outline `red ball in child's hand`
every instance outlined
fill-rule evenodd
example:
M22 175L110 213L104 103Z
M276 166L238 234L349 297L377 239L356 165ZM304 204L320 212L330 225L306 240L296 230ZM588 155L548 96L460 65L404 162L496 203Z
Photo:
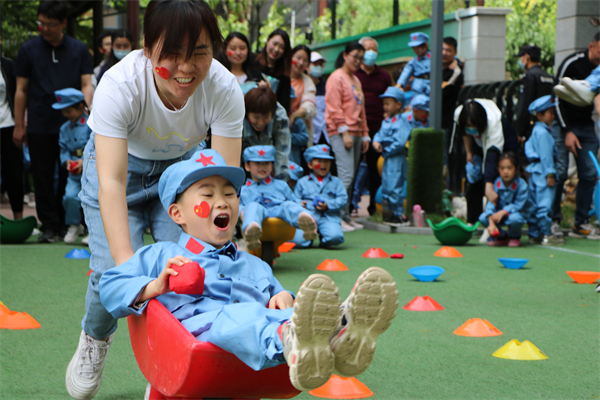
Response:
M190 262L181 266L171 265L171 268L178 272L177 276L170 275L169 280L169 286L170 290L178 294L199 295L203 293L205 277L205 270L196 262Z

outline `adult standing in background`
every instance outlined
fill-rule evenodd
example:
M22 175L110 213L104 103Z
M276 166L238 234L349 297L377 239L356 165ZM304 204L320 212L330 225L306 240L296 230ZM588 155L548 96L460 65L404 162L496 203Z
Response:
M104 30L98 39L97 51L104 55L104 59L93 69L93 74L92 79L94 87L97 85L100 76L100 72L108 57L112 48L112 37L111 39L112 32L109 30Z
M363 37L358 41L365 49L364 59L359 69L353 73L361 82L365 98L365 107L367 122L369 133L371 139L379 130L384 118L383 101L380 97L392 83L391 77L388 72L376 65L376 61L378 56L378 44L376 40L370 37ZM370 215L374 214L376 210L376 205L375 196L378 189L381 185L381 178L377 168L377 164L380 154L370 146L366 154L366 159L368 167L368 176L370 199L368 210Z
M370 140L365 109L365 99L360 80L353 73L359 70L364 56L364 47L357 42L350 42L338 56L335 65L336 69L329 77L327 81L325 98L326 106L325 116L328 136L335 155L338 176L342 181L348 193L348 201L341 211L342 223L342 229L346 232L364 227L350 218L349 202L352 195L354 175L357 169L361 153L365 153L368 149Z
M529 138L533 125L533 121L530 113L528 109L531 102L543 96L552 94L552 89L554 86L554 78L543 69L540 62L541 50L538 46L523 45L518 54L520 67L526 72L521 79L522 85L520 89L519 98L516 111L517 118L515 127L520 137Z
M292 111L290 107L291 85L290 75L291 73L291 48L289 36L283 29L275 29L269 36L266 44L264 48L256 57L256 61L260 68L261 72L278 80L277 87L272 86L277 96L277 100L285 109L288 114Z
M162 173L172 164L191 157L205 139L210 126L212 148L218 152L230 166L238 166L240 161L242 125L244 114L244 104L240 86L231 73L218 62L213 62L213 53L221 49L222 38L215 15L204 0L186 0L176 1L154 0L149 3L144 16L144 49L134 51L105 73L94 97L94 106L88 122L94 133L85 147L80 197L90 235L90 275L78 345L66 373L67 392L76 399L92 399L100 388L105 361L117 327L117 321L101 304L98 290L99 282L104 272L127 261L144 243L143 234L148 222L155 241L177 242L182 230L167 214L159 199L158 184ZM208 164L212 162L209 158L196 160Z
M313 82L316 88L316 94L315 98L316 104L316 109L317 113L313 119L313 137L312 139L314 144L322 143L323 144L329 144L325 120L325 103L326 83L326 79L323 78L324 68L326 61L317 51L311 51L311 61L309 75Z
M130 31L126 29L118 29L112 32L111 39L112 47L106 60L98 76L98 83L107 70L111 68L134 49L133 37Z
M51 243L56 241L66 233L64 222L65 213L62 204L68 172L63 168L59 168L58 188L55 193L55 175L56 163L60 164L59 129L66 119L59 110L55 110L50 106L55 102L54 91L70 87L82 90L87 104L91 104L93 93L91 56L85 44L62 33L66 25L67 7L64 1L41 1L37 13L37 23L40 31L40 35L24 43L19 50L15 64L15 74L17 82L17 88L15 96L15 126L13 136L14 143L21 149L23 142L28 142L31 160L31 168L35 189L37 215L42 224L43 233L37 241L44 243ZM27 109L27 128L25 128L25 109Z
M600 239L599 231L588 223L588 214L591 206L596 179L596 172L593 162L589 156L588 150L597 155L599 143L592 117L594 105L579 107L556 97L556 116L560 126L553 125L552 133L558 152L558 158L555 165L557 174L556 185L557 189L553 207L553 215L552 234L560 230L561 208L560 208L562 189L567 177L568 159L568 152L574 153L579 181L577 186L575 218L574 225L569 233L569 237L578 238ZM587 50L574 53L567 57L561 64L557 71L556 80L558 84L563 77L568 77L574 80L582 80L588 77L591 73L600 63L600 32L597 32L590 43Z
M309 68L310 62L311 50L305 45L298 45L292 51L291 84L294 89L296 98L291 100L289 123L291 128L294 122L298 118L304 119L309 137L308 142L304 147L310 147L313 143L313 128L312 119L316 114L316 88L312 80L305 72Z
M444 159L448 169L448 189L456 193L460 193L462 184L462 179L464 168L465 156L464 145L462 141L455 140L451 149L450 147L453 125L453 114L456 107L459 93L464 83L464 76L459 61L456 57L457 53L457 42L455 38L451 37L444 37L442 47L442 62L443 66L442 75L442 128L445 133Z
M17 147L13 141L14 119L14 100L16 88L16 80L13 73L14 67L13 61L2 56L0 65L1 69L0 80L0 101L1 161L2 187L8 195L13 216L15 220L23 218L23 154L21 149Z

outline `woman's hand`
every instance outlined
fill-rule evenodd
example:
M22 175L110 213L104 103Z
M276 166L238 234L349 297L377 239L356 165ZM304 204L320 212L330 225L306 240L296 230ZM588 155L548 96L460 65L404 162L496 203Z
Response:
M467 152L466 155L466 160L468 164L469 162L474 165L475 165L475 162L473 160L473 154L469 152Z
M349 135L348 131L342 133L343 143L344 141L344 146L346 149L350 149L353 147L354 143L354 142L350 134Z
M363 141L362 144L361 153L363 153L363 154L367 152L369 148L369 141Z
M290 293L285 291L281 291L270 299L268 306L269 309L278 309L282 310L293 306L293 298Z
M487 182L485 188L485 196L487 197L488 201L492 202L495 205L497 205L498 197L498 193L495 192L493 188L493 183L489 182Z

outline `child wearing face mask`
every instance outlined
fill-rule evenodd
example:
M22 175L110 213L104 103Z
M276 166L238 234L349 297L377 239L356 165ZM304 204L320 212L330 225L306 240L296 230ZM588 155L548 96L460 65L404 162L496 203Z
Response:
M133 37L130 31L126 29L117 29L111 34L112 42L112 48L98 76L98 81L99 83L104 73L116 64L133 50Z

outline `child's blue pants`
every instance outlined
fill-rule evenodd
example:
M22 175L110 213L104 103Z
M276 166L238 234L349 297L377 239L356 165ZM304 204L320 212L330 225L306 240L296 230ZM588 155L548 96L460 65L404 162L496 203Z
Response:
M330 215L316 211L311 211L310 213L316 220L320 241L320 245L324 247L328 247L340 244L344 242L343 232L341 226L341 217L338 215ZM310 246L311 241L303 239L303 230L297 229L293 242L297 245L298 248L305 248Z
M81 202L79 199L78 195L81 189L81 175L77 175L69 173L65 190L65 194L63 198L63 207L65 211L65 225L80 225L82 217L81 210Z
M385 159L382 174L382 190L383 204L387 203L389 210L394 212L394 215L399 216L403 215L405 213L404 204L404 200L406 196L404 189L404 185L406 178L408 166L406 156L402 155L397 155Z
M541 235L552 235L551 226L552 222L551 213L552 204L555 196L556 187L548 187L547 180L542 174L534 173L530 176L529 183L529 202L534 205L527 220L528 226L528 232L529 236L537 238Z

